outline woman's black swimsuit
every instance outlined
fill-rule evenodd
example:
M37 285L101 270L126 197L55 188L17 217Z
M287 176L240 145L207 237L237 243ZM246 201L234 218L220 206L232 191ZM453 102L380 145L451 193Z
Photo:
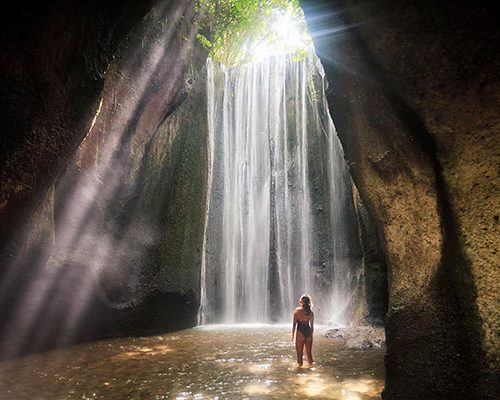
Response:
M304 337L306 339L308 339L311 334L311 328L309 324L309 320L303 322L297 319L297 331L301 333Z

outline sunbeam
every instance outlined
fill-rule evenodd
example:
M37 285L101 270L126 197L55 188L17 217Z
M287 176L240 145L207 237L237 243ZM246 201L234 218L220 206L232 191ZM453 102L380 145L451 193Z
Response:
M121 285L124 299L117 298L111 301L123 302L127 296L141 296L141 277L137 267L151 246L156 229L141 217L141 211L136 204L126 205L138 189L139 169L124 179L132 166L137 137L141 137L141 143L147 142L164 117L157 109L169 110L177 101L180 79L185 73L185 63L189 50L189 41L177 42L173 40L191 7L187 2L177 2L174 9L163 3L154 10L155 18L170 20L168 24L143 27L135 49L127 51L132 57L117 60L108 67L103 93L88 130L67 173L57 181L58 191L55 241L47 263L42 259L27 281L23 297L10 311L11 318L2 328L0 341L10 345L2 350L2 356L11 357L30 348L34 349L71 343L79 336L91 338L97 327L91 315L98 299L103 297L101 283L104 271L122 271L114 284ZM5 267L9 272L1 284L0 291L2 304L8 301L9 289L6 285L12 285L24 271L31 248L17 255L11 265ZM120 209L116 207L125 207L131 220L121 227L114 225L107 216ZM193 40L196 30L193 26L184 33ZM162 79L165 73L169 75L169 79Z

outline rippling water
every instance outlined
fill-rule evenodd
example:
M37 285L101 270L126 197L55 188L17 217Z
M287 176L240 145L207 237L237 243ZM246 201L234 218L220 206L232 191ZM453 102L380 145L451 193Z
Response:
M67 399L138 399L284 399L288 398L307 399L341 399L358 400L379 399L384 380L383 349L348 350L321 336L321 329L317 327L313 349L316 364L311 368L296 369L294 345L290 340L291 328L287 326L253 325L215 326L200 327L160 336L103 341L21 358L0 363L0 399L60 400Z

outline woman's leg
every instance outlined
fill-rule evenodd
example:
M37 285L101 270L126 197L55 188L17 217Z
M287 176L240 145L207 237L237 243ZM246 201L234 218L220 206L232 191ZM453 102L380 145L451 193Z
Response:
M299 332L297 332L296 335L295 341L297 356L297 364L302 367L303 361L303 351L305 339L303 335Z
M313 339L312 335L306 340L305 341L305 346L307 358L308 363L311 364L313 363L312 350Z

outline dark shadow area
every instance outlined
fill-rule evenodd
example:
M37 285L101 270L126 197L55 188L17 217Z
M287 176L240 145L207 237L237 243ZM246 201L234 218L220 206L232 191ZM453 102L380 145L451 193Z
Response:
M367 129L358 124L357 129L366 129L366 133L358 134L359 140L383 144L387 150L380 160L372 161L371 168L387 185L383 190L398 194L399 187L389 185L399 176L407 176L410 181L418 179L413 174L419 168L432 171L434 184L427 189L435 191L442 237L441 258L436 273L432 274L427 298L404 305L404 298L397 298L389 291L390 302L394 305L389 315L387 330L387 354L386 359L387 381L383 397L389 399L404 397L408 399L425 397L435 399L464 398L471 399L493 398L496 384L487 373L488 368L481 345L484 339L476 301L477 294L471 270L471 263L464 254L460 234L456 224L457 218L450 205L450 197L437 153L435 140L429 133L418 112L402 98L380 65L377 57L358 34L359 20L353 20L354 7L351 2L338 1L310 2L304 1L303 5L319 56L322 60L330 86L328 94L332 115L351 166L351 171L364 202L375 217L377 227L380 233L388 220L382 209L387 206L382 198L376 198L367 187L366 172L360 170L361 160L367 157L352 138L354 113L364 113ZM390 272L390 279L397 283L400 266L389 265L396 269ZM374 18L384 19L386 11L383 3ZM384 241L385 252L397 250ZM415 388L408 394L408 387Z

